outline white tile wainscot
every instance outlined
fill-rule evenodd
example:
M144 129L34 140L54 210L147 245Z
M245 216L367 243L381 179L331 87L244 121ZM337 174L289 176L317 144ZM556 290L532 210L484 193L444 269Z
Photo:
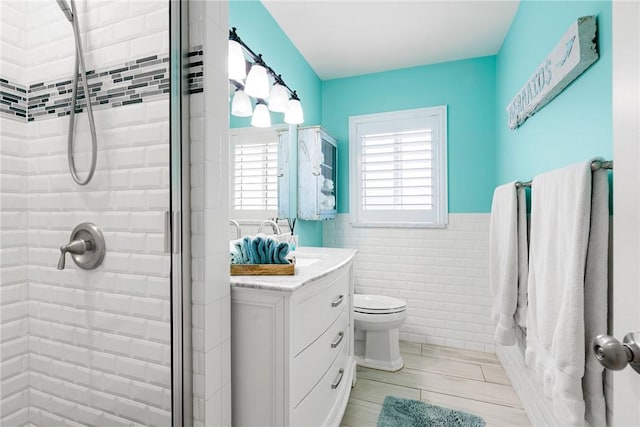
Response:
M352 261L357 251L348 249L300 248L296 255L298 261L294 276L231 276L232 358L232 414L234 425L286 426L291 425L339 425L346 407L355 373L355 361L353 355L353 300Z
M449 224L445 229L405 228L372 228L352 227L349 221L349 214L339 214L336 220L323 222L323 241L325 247L343 247L359 249L359 254L354 263L355 292L385 295L407 300L407 319L400 329L400 339L404 341L423 343L494 353L495 347L493 338L494 326L491 317L491 303L488 273L488 243L489 213L471 213L466 214L449 214Z

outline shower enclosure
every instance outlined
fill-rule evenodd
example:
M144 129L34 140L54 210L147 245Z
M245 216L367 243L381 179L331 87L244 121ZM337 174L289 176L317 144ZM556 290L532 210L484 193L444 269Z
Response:
M182 72L186 53L186 2L162 0L122 1L3 0L0 4L3 49L0 59L0 176L1 182L0 257L0 425L178 426L191 424L191 354L189 214L188 151L185 158L188 110L183 102L190 89ZM59 262L61 246L79 240L70 233L80 223L91 223L104 234L104 259L93 269L82 269L68 258ZM65 248L75 254L90 251L95 244L87 237L84 246L75 242ZM86 113L93 107L93 119Z

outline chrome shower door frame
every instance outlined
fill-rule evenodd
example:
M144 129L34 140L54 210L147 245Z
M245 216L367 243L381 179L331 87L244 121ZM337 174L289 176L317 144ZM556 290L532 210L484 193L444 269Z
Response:
M189 101L188 86L182 62L189 50L188 0L169 0L170 38L170 162L171 287L172 371L172 423L174 427L189 426L193 424L191 317L191 276L190 181L189 117Z

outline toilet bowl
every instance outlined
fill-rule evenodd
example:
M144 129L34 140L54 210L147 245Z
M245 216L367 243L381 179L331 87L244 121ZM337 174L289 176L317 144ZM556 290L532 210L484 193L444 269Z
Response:
M406 319L406 302L396 298L378 295L354 294L354 301L354 341L355 346L354 350L357 363L362 366L389 371L397 371L403 367L403 362L399 348L399 328Z

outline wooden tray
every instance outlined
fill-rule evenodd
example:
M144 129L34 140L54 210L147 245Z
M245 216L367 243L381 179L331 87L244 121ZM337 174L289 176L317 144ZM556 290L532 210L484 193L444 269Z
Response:
M230 276L249 275L295 275L295 264L230 264Z

